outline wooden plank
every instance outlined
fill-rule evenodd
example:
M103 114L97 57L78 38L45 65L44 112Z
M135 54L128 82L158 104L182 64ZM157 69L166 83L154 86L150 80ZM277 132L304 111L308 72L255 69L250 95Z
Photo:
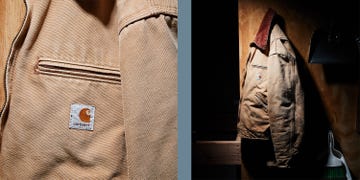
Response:
M198 164L221 165L241 165L240 141L241 140L235 140L233 141L196 141L193 145L193 149L192 158L194 163Z

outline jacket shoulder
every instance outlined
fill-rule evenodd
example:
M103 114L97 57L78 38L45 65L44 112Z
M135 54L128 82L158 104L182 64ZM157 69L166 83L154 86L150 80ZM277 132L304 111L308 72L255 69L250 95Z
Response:
M276 55L278 55L283 58L291 60L295 60L296 56L292 46L288 38L284 32L280 27L278 24L275 24L271 31L270 38L270 45L269 56Z
M119 12L121 12L119 18L118 24L119 24L120 31L126 26L132 23L145 18L152 16L156 16L162 14L163 14L176 17L178 16L178 0L119 0L117 5L119 8Z

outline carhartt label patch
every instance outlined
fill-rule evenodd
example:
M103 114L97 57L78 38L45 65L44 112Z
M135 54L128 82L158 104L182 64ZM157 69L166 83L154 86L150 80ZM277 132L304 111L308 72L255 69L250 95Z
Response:
M90 105L76 104L72 104L71 106L70 119L69 128L74 129L89 130L93 130L94 126L95 107Z
M262 78L262 77L261 73L257 72L256 75L256 80L261 80Z

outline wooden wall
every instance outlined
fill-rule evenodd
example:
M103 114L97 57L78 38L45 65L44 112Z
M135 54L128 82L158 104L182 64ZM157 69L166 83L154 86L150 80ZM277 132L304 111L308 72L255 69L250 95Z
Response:
M284 19L286 34L299 54L301 60L305 66L305 69L309 72L310 78L315 84L313 91L319 92L320 98L323 104L331 129L333 129L335 137L341 148L344 154L351 171L356 178L360 178L360 135L356 130L356 126L357 112L360 108L358 104L359 89L358 66L354 69L354 65L332 65L312 64L308 63L311 36L315 29L321 27L325 26L335 17L345 20L354 19L354 14L358 18L360 15L358 11L351 14L347 13L360 5L354 1L352 3L341 1L327 1L320 5L314 5L311 1L297 0L293 1L277 0L270 1L264 0L239 0L239 38L240 68L240 74L242 73L245 66L246 57L249 49L249 44L254 38L262 19L268 8L272 8ZM355 22L350 20L352 25L359 26L359 21ZM317 121L316 118L310 118L311 121ZM302 86L309 86L308 81ZM317 144L313 144L315 149Z

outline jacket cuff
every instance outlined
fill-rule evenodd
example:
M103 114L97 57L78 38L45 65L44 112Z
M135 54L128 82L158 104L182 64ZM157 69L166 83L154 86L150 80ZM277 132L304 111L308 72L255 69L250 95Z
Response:
M276 161L276 167L281 168L290 168L289 164L289 160L285 159L280 159Z

